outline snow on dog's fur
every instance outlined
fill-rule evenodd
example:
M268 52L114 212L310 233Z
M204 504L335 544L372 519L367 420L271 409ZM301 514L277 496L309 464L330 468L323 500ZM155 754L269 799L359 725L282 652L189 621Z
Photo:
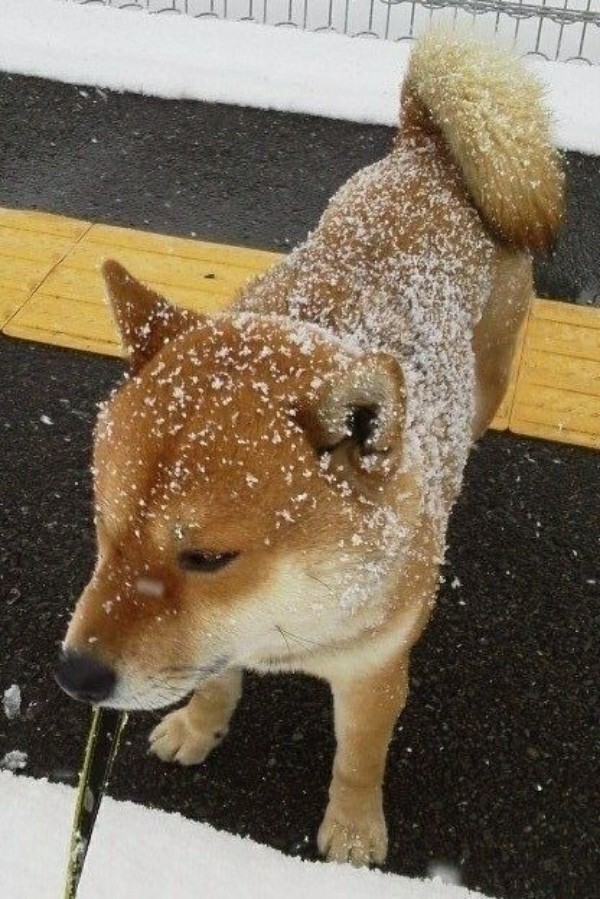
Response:
M407 694L408 657L433 608L449 513L460 489L469 446L489 425L505 390L517 334L528 307L532 287L529 249L549 245L562 211L562 177L536 84L515 59L452 37L431 34L416 47L405 84L398 136L390 156L354 176L332 199L314 233L284 261L244 290L229 313L206 317L174 308L111 261L104 269L108 292L133 371L100 412L95 445L95 481L99 556L95 571L78 604L65 641L62 682L71 694L119 708L157 708L194 693L186 706L168 714L151 735L151 750L163 760L199 763L224 735L241 691L241 669L305 671L327 679L333 690L337 747L328 806L318 838L321 851L331 859L364 863L384 861L388 842L382 808L382 782L388 743Z

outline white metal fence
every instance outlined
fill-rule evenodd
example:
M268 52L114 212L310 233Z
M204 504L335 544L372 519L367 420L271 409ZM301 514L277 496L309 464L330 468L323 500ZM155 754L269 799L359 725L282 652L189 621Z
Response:
M139 9L162 15L182 14L197 18L213 18L252 22L313 31L329 31L357 37L402 41L416 38L432 23L469 26L478 34L492 38L505 45L513 46L524 55L536 55L547 59L600 64L600 0L74 0L79 3L108 5L125 9Z

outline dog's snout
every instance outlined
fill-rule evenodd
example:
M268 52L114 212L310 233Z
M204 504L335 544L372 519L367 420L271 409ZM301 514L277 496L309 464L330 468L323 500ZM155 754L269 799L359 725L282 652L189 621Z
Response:
M55 677L58 684L66 693L77 700L94 703L98 703L107 699L113 691L116 681L116 676L113 670L104 663L90 654L68 650L61 655Z

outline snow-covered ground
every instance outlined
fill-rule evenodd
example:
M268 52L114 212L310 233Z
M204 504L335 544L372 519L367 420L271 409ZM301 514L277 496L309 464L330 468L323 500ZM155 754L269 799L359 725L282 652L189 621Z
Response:
M80 899L195 899L200 896L215 899L295 899L395 899L482 899L481 894L434 880L421 881L344 866L304 862L283 855L270 848L167 813L106 798L101 809L85 867L79 893ZM74 789L0 771L0 896L4 899L44 899L61 896L74 795Z
M58 0L1 0L0 70L47 77L62 81L174 98L188 98L321 115L366 123L392 124L397 120L398 88L411 46L406 43L357 39L331 34L318 34L253 24L169 15L155 16L107 7L63 3ZM562 148L600 154L600 67L529 60L547 86L548 102L554 116L556 141Z
M333 31L350 35L397 40L422 34L431 24L468 27L478 35L515 46L519 53L536 52L548 59L568 60L582 56L594 62L600 62L600 29L580 22L566 23L547 15L552 9L559 15L567 10L577 12L599 12L596 0L525 0L528 8L538 8L545 13L543 19L535 15L527 16L524 8L516 18L505 11L499 14L494 10L474 15L469 10L452 5L441 7L426 6L428 0L403 0L321 0L251 0L70 0L82 3L94 2L117 7L136 8L162 14L178 13L198 17L212 17L318 31ZM499 10L516 7L508 0L496 0Z

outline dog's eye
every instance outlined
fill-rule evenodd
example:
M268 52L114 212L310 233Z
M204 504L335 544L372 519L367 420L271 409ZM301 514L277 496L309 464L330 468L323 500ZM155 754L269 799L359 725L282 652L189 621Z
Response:
M218 553L202 551L203 550L188 549L179 553L178 560L180 568L191 571L208 572L212 572L223 568L238 556L238 552L230 552Z

